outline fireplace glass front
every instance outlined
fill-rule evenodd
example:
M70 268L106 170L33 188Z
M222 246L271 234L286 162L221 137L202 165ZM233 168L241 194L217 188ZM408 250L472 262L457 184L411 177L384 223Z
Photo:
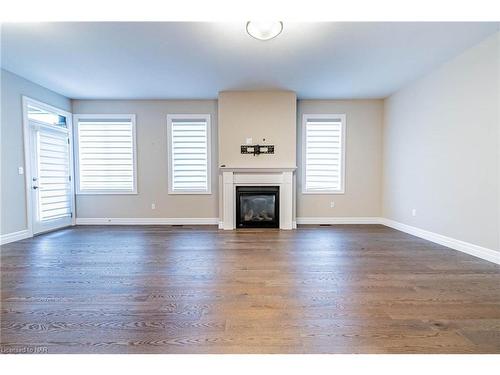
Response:
M240 186L236 188L236 221L237 228L243 228L247 227L254 228L279 228L279 186Z

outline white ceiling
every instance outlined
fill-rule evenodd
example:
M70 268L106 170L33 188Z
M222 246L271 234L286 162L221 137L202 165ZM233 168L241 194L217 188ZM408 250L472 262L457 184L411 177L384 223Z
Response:
M289 89L297 92L299 98L378 98L385 97L498 30L499 23L285 23L283 33L271 41L259 41L246 34L244 23L54 23L2 24L2 67L10 71L71 98L103 99L142 98L216 98L219 91L226 90L270 89Z

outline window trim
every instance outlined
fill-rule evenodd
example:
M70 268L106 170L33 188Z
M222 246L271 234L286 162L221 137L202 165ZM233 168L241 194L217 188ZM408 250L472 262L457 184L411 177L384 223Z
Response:
M212 150L211 133L211 114L167 114L167 157L168 195L212 195L212 188L211 184L212 180L211 157ZM172 176L173 172L172 161L172 138L171 134L172 130L172 121L178 119L189 120L204 119L207 124L207 191L192 190L176 191L173 190L173 180Z
M137 148L136 125L136 114L73 114L73 123L75 127L74 135L75 155L75 187L76 195L138 195L137 182ZM130 119L132 126L133 148L133 190L128 191L118 190L81 190L80 186L79 145L79 119L92 119L96 120L103 119Z
M302 165L301 177L302 189L302 194L329 195L336 195L345 194L346 148L346 114L317 114L303 114L302 119L302 153L301 151L302 160L301 167ZM336 190L312 191L306 189L306 144L307 140L306 135L306 126L309 119L324 119L326 118L339 119L341 122L341 128L342 134L341 145L342 149L341 156L342 158L340 176L341 180L340 189Z

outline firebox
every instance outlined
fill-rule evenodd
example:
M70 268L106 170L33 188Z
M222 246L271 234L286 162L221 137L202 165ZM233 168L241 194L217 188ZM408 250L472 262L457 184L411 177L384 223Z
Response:
M236 228L279 228L279 186L236 186Z

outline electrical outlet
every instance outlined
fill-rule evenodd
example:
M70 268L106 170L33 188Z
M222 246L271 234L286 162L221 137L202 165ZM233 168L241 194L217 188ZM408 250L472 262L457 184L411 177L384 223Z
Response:
M18 173L19 175L23 175L24 173L24 168L22 167L18 167Z
M335 203L336 202L332 201L330 203L330 208L334 208L335 207Z
M253 143L253 139L251 138L246 138L246 145L252 145Z
M413 217L417 216L417 209L413 208L411 212L412 216L415 216Z
M154 210L156 209L156 204L154 203L151 204L151 209Z

